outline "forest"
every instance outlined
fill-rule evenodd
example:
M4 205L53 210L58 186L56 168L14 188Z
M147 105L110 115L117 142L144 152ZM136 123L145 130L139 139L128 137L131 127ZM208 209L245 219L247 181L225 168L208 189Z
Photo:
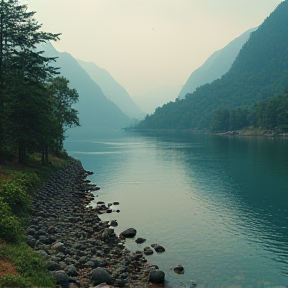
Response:
M232 131L244 129L248 127L258 128L270 130L278 130L279 134L288 131L288 87L282 95L277 95L269 99L261 101L250 109L244 108L229 109L227 108L220 108L216 110L214 114L209 128L212 131Z
M185 99L168 103L156 109L154 114L147 115L144 121L140 122L135 129L177 129L181 130L192 129L216 129L215 118L215 112L219 119L219 113L227 110L240 109L238 112L245 113L260 102L278 95L282 95L288 85L288 1L283 1L276 9L251 35L249 39L244 45L229 71L225 75L209 84L198 87L195 92L186 95ZM265 127L272 127L276 122L269 124L265 123ZM257 122L264 126L264 122L254 120L253 125ZM278 120L281 118L285 122L282 114ZM240 122L238 126L244 126ZM287 123L281 123L281 125L287 125Z
M2 163L17 154L19 163L25 163L28 156L37 152L41 153L42 164L48 164L48 153L60 154L63 149L63 141L65 137L65 132L68 127L79 126L78 112L71 106L78 101L78 94L76 90L68 87L69 81L59 75L58 69L52 64L57 58L43 56L44 51L37 50L37 45L50 41L58 41L60 34L48 33L41 30L42 25L33 18L35 12L29 12L27 6L13 0L0 2L0 136L0 159Z

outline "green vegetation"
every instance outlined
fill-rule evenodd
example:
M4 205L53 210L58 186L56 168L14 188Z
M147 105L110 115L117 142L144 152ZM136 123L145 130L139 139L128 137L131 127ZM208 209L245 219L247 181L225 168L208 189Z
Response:
M20 287L18 288L27 287L38 287L36 288L45 287L55 287L55 281L48 271L47 259L31 248L24 244L19 245L7 245L3 246L0 252L0 257L4 257L14 263L14 265L19 273L19 275L6 275L0 278L0 287Z
M46 166L41 165L41 153L32 156L27 159L27 165L20 165L17 163L9 163L5 166L0 166L0 268L7 263L11 263L17 272L17 275L11 271L0 275L0 287L55 287L55 282L47 270L47 259L26 245L23 232L29 224L29 213L31 210L31 200L36 190L41 184L44 181L67 161L49 154L52 165Z
M148 116L135 127L138 129L177 129L181 130L190 129L216 129L215 114L219 118L224 112L223 118L228 117L228 110L233 112L235 117L242 121L249 110L261 101L274 97L276 95L281 95L288 83L288 0L281 3L276 9L250 37L243 47L228 73L210 84L206 84L200 87L192 94L187 94L185 99L168 103L157 109L154 114ZM223 129L227 130L229 125L236 126L242 126L242 123L237 124L234 120L234 123L226 123ZM273 127L276 123L267 125ZM287 116L283 114L283 120Z
M252 127L255 129L278 130L278 132L288 131L288 87L282 96L277 95L273 97L262 101L250 109L236 108L238 109L219 109L215 112L210 125L210 131L230 131L243 129L248 127Z
M68 155L63 149L64 134L67 128L79 125L78 112L71 107L78 99L78 92L74 89L70 89L68 80L58 75L57 69L49 64L57 58L43 56L43 51L37 51L37 45L49 41L55 41L59 39L59 34L48 33L41 31L41 25L33 18L34 12L28 12L27 7L16 0L0 0L0 287L55 287L55 282L47 270L47 259L42 255L26 245L23 232L29 224L29 216L33 196L38 187L68 159Z
M37 45L50 41L55 41L59 39L59 34L46 33L41 31L41 25L33 18L34 12L27 12L27 7L14 0L1 0L0 5L0 136L0 159L3 161L18 152L18 163L25 163L28 156L39 151L42 155L42 164L48 164L48 152L59 154L63 147L64 133L67 128L80 125L76 110L71 107L78 99L78 94L76 90L68 88L69 81L62 77L56 77L58 73L56 68L50 65L51 61L55 61L54 57L43 57L43 51L37 51Z

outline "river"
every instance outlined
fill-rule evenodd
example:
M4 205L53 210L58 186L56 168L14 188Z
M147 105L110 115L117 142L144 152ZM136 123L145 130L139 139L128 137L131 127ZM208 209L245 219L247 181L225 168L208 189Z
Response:
M288 138L232 137L214 136L201 133L180 134L143 134L118 131L116 132L101 132L79 139L68 138L65 142L65 147L70 155L80 160L85 169L95 172L89 179L101 188L91 205L96 205L97 201L111 202L119 200L120 213L104 214L100 217L104 220L116 219L119 223L114 232L119 233L130 226L137 230L137 236L148 239L144 244L136 244L133 239L127 239L126 246L133 251L140 250L154 243L161 244L167 251L146 257L150 263L158 265L165 273L165 277L171 287L192 287L197 282L197 287L214 288L253 288L288 287ZM176 274L172 268L180 263L186 271L183 275Z

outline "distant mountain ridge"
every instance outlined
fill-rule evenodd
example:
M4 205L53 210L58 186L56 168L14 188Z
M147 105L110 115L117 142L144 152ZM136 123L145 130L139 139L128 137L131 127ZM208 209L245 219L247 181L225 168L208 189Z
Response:
M214 81L210 84L206 84L196 89L193 93L187 94L185 99L169 103L165 105L161 108L157 108L154 114L146 117L144 121L140 122L136 127L142 129L209 129L212 117L217 109L222 108L234 108L238 107L249 108L262 100L273 97L276 94L283 94L284 90L288 85L288 0L285 0L279 4L277 8L265 20L256 31L252 33L248 41L245 43L229 71L219 79Z
M76 59L66 52L59 52L54 48L52 44L48 43L39 48L44 50L46 55L52 57L58 57L55 66L60 68L60 74L69 80L69 86L76 89L79 94L79 101L74 106L79 111L80 127L69 129L68 134L72 134L74 135L86 133L87 134L96 130L120 129L129 126L133 120L124 114L116 104L106 98L101 89L90 77L84 69L79 64Z
M132 118L141 119L145 118L145 113L137 106L128 93L110 74L107 70L99 67L95 64L91 62L87 62L77 59L78 62L81 66L89 75L94 82L98 84L106 97L114 103L127 115Z
M179 99L184 99L187 93L192 93L200 86L213 81L221 78L224 74L228 72L240 51L243 46L249 38L251 33L255 31L258 28L251 28L235 39L223 48L213 53L205 62L202 66L197 69L190 75L185 84L181 90L178 96Z

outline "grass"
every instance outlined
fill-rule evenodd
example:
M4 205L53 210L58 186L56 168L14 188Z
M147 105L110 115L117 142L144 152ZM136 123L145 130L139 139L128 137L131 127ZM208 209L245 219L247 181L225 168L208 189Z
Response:
M26 165L21 165L12 160L4 165L0 165L0 215L2 212L0 223L3 227L2 231L6 228L7 233L2 233L0 240L0 288L5 287L22 288L26 287L33 288L51 288L56 286L54 280L47 270L47 259L42 255L30 248L25 242L25 238L22 232L27 226L27 222L23 221L24 217L28 219L29 206L25 207L27 198L31 203L31 197L40 185L45 181L68 160L58 158L49 154L49 165L45 166L41 165L41 154L35 154L27 159ZM16 223L23 227L15 232L10 231L9 226ZM16 210L13 206L16 202L19 209ZM24 211L20 215L16 215L19 210ZM19 191L23 192L20 198ZM19 190L19 187L26 191ZM14 234L19 232L19 236Z

